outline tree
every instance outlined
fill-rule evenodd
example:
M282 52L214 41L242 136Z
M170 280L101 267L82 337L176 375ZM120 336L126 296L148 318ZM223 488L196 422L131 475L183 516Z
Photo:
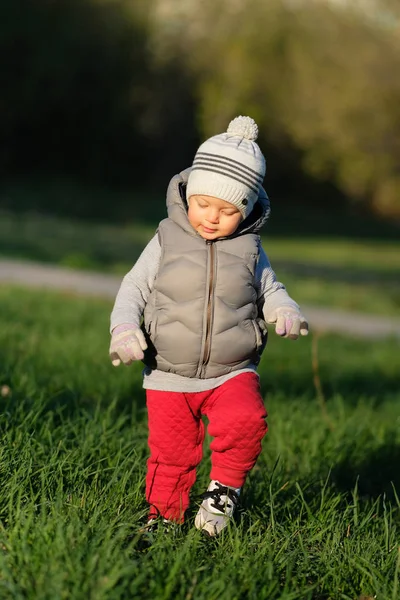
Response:
M176 44L178 48L185 49L189 64L198 82L200 124L204 135L223 130L232 115L245 112L254 116L260 125L261 137L267 145L280 153L283 159L291 147L297 150L304 171L315 178L332 182L354 202L363 203L385 215L400 216L400 183L397 164L400 148L400 79L393 74L400 72L400 44L398 28L387 25L387 20L369 13L367 17L357 11L319 2L283 3L276 0L233 3L229 0L212 1L206 0L194 20L193 15L186 15L186 23Z

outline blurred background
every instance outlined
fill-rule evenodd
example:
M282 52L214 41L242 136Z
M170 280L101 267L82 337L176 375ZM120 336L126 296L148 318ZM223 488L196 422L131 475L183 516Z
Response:
M299 301L384 314L397 314L400 307L399 271L400 185L400 6L396 0L207 0L190 0L3 0L0 9L0 61L1 67L0 122L0 255L6 257L44 261L72 267L121 273L129 269L165 212L165 190L172 175L190 165L199 142L209 136L224 131L232 117L249 113L260 126L259 142L267 159L266 188L272 203L272 217L265 231L265 247L278 274Z
M377 598L387 600L399 599L400 397L400 1L393 0L0 0L0 600L13 599L208 598ZM260 368L262 390L270 415L270 436L243 496L243 525L212 548L185 530L167 539L163 534L150 552L139 547L136 531L144 516L144 472L147 455L147 424L140 361L128 369L114 369L108 357L110 312L117 288L166 213L165 194L171 176L189 166L201 140L226 130L229 120L240 114L253 116L260 128L259 141L267 160L265 187L271 199L271 217L263 233L263 245L278 276L309 319L311 335L295 344L271 334ZM209 439L193 499L208 480ZM59 287L62 292L29 290L27 285Z

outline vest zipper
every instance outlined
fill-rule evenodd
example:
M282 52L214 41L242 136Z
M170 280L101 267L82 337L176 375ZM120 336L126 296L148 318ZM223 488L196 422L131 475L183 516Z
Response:
M210 357L211 345L211 326L213 311L213 299L214 277L214 272L215 252L214 245L212 241L206 241L207 245L209 246L210 254L209 286L208 289L207 310L206 333L203 356L202 364L203 368L207 365Z

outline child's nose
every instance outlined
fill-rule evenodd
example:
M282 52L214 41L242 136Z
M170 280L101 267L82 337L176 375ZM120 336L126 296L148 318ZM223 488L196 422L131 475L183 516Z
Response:
M219 219L219 211L217 210L211 210L210 212L209 210L208 218L209 222L214 223L218 223Z

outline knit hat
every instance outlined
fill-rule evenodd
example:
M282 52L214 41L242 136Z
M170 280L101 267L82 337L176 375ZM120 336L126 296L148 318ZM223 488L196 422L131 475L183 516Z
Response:
M248 216L256 203L265 173L265 159L256 141L258 134L258 127L254 120L247 116L238 116L230 122L227 132L211 137L200 146L195 156L191 172L188 179L187 190L187 199L192 195L208 195L220 198L231 203L238 208L244 218Z

